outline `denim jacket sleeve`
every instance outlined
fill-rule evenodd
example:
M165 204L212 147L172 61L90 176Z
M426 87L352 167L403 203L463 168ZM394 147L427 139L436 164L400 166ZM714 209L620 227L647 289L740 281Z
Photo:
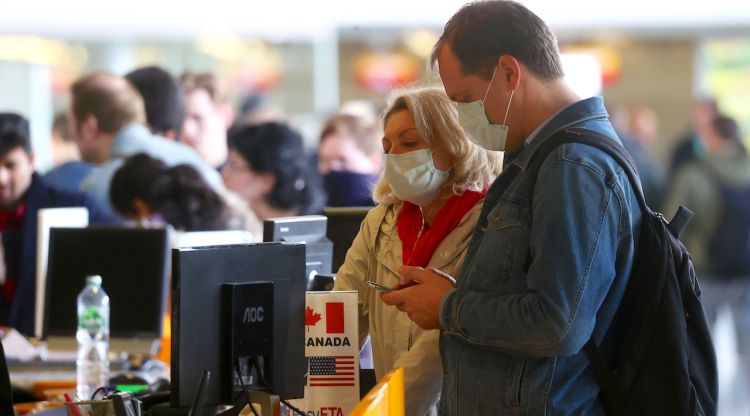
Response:
M477 267L465 269L461 279L492 279L495 289L484 287L480 290L473 284L458 287L443 298L440 317L443 331L462 342L501 349L512 354L548 357L572 355L579 352L591 335L595 326L597 314L617 273L615 265L623 223L627 222L623 183L627 186L625 174L608 166L602 167L582 159L559 157L548 157L540 170L534 193L531 216L524 205L515 209L524 212L497 229L488 226L481 238L487 238L492 233L513 232L527 236L516 239L526 246L518 248L524 255L513 256L514 265L504 264L503 255L474 257L473 263L486 265L484 273L496 276L481 276ZM525 272L526 250L530 250L531 260ZM501 198L498 204L510 203ZM502 273L508 277L497 277Z

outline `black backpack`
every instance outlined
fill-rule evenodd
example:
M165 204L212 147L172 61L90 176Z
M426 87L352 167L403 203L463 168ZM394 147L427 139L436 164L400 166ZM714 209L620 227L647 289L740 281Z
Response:
M568 128L547 139L534 153L530 170L533 188L541 163L552 150L565 143L580 143L600 149L617 161L627 174L643 212L641 228L636 247L633 268L620 305L600 347L592 340L588 341L584 349L600 386L600 399L606 415L657 415L662 416L713 415L717 413L718 390L716 356L704 311L700 299L700 292L690 254L677 237L694 214L682 206L671 222L667 222L662 214L654 212L646 205L635 165L629 154L614 140L594 131Z
M709 267L708 273L712 276L723 278L745 277L750 275L750 186L730 184L722 180L719 173L709 166L704 164L707 176L711 178L718 192L721 203L720 219L713 236L708 243Z

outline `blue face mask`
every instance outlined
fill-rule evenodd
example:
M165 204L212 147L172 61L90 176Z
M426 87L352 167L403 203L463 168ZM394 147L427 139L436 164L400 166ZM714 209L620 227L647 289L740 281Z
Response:
M504 151L506 146L508 127L505 123L507 118L514 91L511 92L503 123L504 124L492 124L489 120L485 112L484 103L495 77L496 69L484 95L483 99L467 103L456 103L460 124L471 141L487 150L498 151Z
M425 206L432 202L448 178L448 173L437 169L434 164L431 149L423 149L401 154L386 154L384 175L389 184L394 195L398 198L412 203L419 206Z
M370 194L372 186L377 180L377 175L362 174L349 172L336 171L332 171L323 176L325 189L328 195L328 199L327 206L338 207L374 206Z

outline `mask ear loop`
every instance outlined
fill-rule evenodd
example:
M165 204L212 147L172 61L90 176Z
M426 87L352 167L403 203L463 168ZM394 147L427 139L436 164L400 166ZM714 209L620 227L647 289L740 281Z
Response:
M482 104L484 105L484 103L493 83L497 70L497 66L493 71L493 73L489 85L488 83L488 87L482 100Z
M507 118L512 100L515 90L512 90L510 96L504 119L503 121L503 125L506 125Z
M494 80L497 71L497 67L493 70L493 74L492 76L489 84L484 96L482 100L482 104L484 105L484 103ZM508 104L504 118L503 123L501 124L506 125L507 118L512 100L515 90L515 89L511 91L511 92Z

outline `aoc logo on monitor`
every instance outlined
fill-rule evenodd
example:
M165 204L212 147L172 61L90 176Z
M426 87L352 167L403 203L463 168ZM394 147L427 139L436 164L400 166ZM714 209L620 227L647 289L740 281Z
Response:
M263 356L270 355L272 351L273 329L273 283L267 282L249 282L245 283L224 284L232 314L227 321L231 337L232 353L233 357Z
M255 323L264 322L264 310L263 306L250 306L245 308L242 321L243 324Z

